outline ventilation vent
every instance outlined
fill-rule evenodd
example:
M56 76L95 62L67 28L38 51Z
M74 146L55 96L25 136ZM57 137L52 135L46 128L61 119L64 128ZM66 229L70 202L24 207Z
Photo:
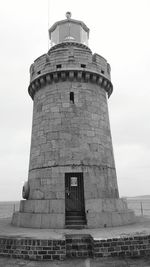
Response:
M57 67L55 68L59 69L63 66L60 64L59 64L55 66Z
M86 68L86 65L85 64L81 64L82 69L83 68Z

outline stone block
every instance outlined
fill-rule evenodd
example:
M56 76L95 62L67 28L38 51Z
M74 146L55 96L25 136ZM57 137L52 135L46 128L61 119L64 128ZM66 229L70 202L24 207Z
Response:
M50 213L58 213L63 214L61 213L65 214L65 200L63 199L58 200L60 199L52 199L50 202Z
M85 201L85 208L86 212L90 213L93 212L101 212L102 210L102 199L88 199L86 200Z
M41 214L25 213L21 213L20 220L20 225L24 227L39 228L41 227Z
M31 177L29 181L30 188L34 188L35 190L35 188L39 189L40 187L40 178L37 178L41 176L40 175L37 171L34 171L34 177L37 177L33 179Z
M91 200L92 199L93 200L97 198L98 198L98 192L96 186L97 185L91 184L89 182L89 185L85 187L89 187L87 188L86 189L84 193L85 197L85 200Z
M96 198L94 199L87 199L85 200L85 204L86 210L90 211L101 212L101 211L108 212L112 212L116 211L120 212L125 211L126 213L127 209L128 211L126 202L125 202L121 199L105 198L99 198L101 199Z
M19 213L14 213L12 219L12 224L17 226L19 227L40 228L41 226L41 214L27 213L25 213L21 212L23 213L17 212Z
M87 215L86 214L88 228L102 228L106 226L111 226L111 213L101 212L88 212Z
M135 222L135 216L133 211L128 210L126 211L112 213L112 226L125 225L131 224Z
M35 200L35 208L34 212L37 213L49 213L50 207L50 201L48 200Z
M50 191L46 191L44 195L45 195L45 199L56 199L56 196L57 192Z
M106 212L98 212L92 211L94 212L88 212L86 215L88 228L97 228L113 227L118 226L131 224L135 222L135 216L133 211L127 210L129 211L116 212L118 211Z
M111 212L116 211L116 207L115 203L116 205L116 200L114 199L109 199L105 198L107 199L103 199L102 204L102 210L104 211Z
M31 213L35 211L35 201L33 200L21 200L20 203L20 212L26 212Z
M58 214L60 213L54 214L43 214L27 213L23 213L17 212L13 214L12 220L12 224L19 227L40 228L46 228L50 229L55 228L64 228L65 224L65 214Z
M62 103L62 107L64 108L68 108L70 105L70 103Z
M65 199L65 191L59 191L61 192L56 192L56 198L59 199Z
M56 214L42 214L41 219L41 228L46 228L50 229L55 228L55 229L64 228L65 226L65 214L61 214L57 213L58 214L54 213Z
M37 189L35 190L33 190L32 193L32 198L35 199L43 199L44 198L44 194L41 190Z

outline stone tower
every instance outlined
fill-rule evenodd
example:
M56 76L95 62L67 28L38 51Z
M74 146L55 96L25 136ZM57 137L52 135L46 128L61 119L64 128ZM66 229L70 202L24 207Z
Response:
M49 30L49 34L52 45L48 53L38 57L30 67L30 84L28 90L29 94L33 100L33 118L29 170L28 182L25 183L23 190L23 197L27 200L21 200L19 212L13 213L12 223L17 226L43 228L72 228L80 227L93 228L122 225L134 222L134 215L132 211L128 209L126 203L119 197L110 128L107 101L107 97L111 95L113 88L110 77L110 67L105 58L97 54L93 54L88 46L89 29L82 21L78 21L71 18L71 12L66 12L66 19L55 23Z

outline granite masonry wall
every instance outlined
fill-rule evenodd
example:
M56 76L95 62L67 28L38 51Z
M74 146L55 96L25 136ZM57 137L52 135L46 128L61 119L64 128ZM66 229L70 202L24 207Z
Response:
M107 98L112 92L112 85L110 79L110 66L104 58L97 54L92 54L91 50L86 46L82 44L65 42L55 46L50 49L48 53L43 55L35 60L30 69L30 84L28 89L29 93L33 100L33 118L29 168L28 183L29 193L26 202L21 201L19 213L14 213L12 220L12 224L19 226L42 228L65 228L65 173L83 173L85 209L88 228L120 225L134 223L134 214L129 210L123 200L119 199L119 196L113 150L108 111Z
M141 257L150 255L150 235L144 236L141 235L137 236L107 239L98 240L94 239L89 235L66 235L65 240L44 240L25 238L17 238L9 237L11 238L0 237L0 256L4 257L8 257L21 258L33 260L64 260L67 258L73 258L104 257Z
M118 191L113 153L112 143L108 115L106 93L104 89L100 89L98 85L87 83L70 82L66 81L46 86L35 94L34 100L33 121L30 159L29 174L30 192L29 199L37 199L64 198L64 173L70 171L79 172L79 169L84 169L85 187L88 183L89 187L86 191L93 192L94 198L114 197L118 197ZM74 104L70 100L70 92L74 92ZM65 167L70 167L66 171ZM58 196L55 196L57 191Z

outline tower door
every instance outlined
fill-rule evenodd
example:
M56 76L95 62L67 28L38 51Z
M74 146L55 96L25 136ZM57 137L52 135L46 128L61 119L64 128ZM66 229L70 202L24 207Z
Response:
M83 173L66 173L65 176L65 196L66 212L70 212L68 211L75 212L84 212L84 196L83 179Z

